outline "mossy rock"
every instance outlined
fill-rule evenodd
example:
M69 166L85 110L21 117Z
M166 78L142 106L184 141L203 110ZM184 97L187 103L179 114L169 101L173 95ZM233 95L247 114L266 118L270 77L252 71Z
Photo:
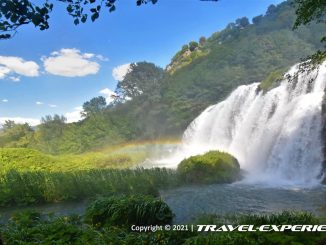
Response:
M210 151L202 155L193 156L183 160L178 166L177 171L181 180L186 183L202 184L223 183L231 183L239 179L240 179L240 166L237 159L228 153L216 151Z

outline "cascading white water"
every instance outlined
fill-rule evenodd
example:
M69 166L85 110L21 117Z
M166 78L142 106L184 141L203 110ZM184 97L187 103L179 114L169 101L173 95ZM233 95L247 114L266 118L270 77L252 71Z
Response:
M189 126L184 134L182 147L172 160L175 164L185 157L202 153L212 150L219 150L228 152L236 157L239 161L241 168L248 172L247 181L283 184L309 184L318 183L317 177L321 172L323 156L322 152L321 131L322 120L321 107L326 81L326 61L319 68L309 72L298 72L298 65L292 68L286 75L291 75L293 79L284 79L279 86L265 93L258 89L259 82L249 85L240 86L225 100L209 107L198 116Z

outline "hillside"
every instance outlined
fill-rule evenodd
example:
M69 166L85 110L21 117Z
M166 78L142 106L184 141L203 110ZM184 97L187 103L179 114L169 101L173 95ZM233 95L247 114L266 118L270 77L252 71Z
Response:
M295 18L293 7L287 1L275 7L270 7L265 15L254 18L254 23L241 25L234 23L229 24L226 29L213 34L200 49L202 54L206 51L207 55L197 55L198 51L194 51L192 62L185 66L180 65L185 59L177 59L168 66L178 68L167 79L163 94L163 100L168 106L169 123L168 129L172 131L182 131L192 119L196 117L207 106L223 99L237 86L261 81L274 71L280 69L284 70L308 56L321 47L320 40L325 30L323 25L312 25L293 31L292 28ZM241 18L237 21L241 23Z
M65 124L63 118L57 117L50 117L46 120L35 130L25 126L7 128L6 132L0 133L0 147L30 147L52 154L81 152L107 145L111 145L133 140L173 137L179 137L191 121L204 109L209 105L222 100L239 85L271 80L276 74L312 54L321 46L320 40L324 32L324 26L313 24L301 27L293 32L292 27L296 17L292 5L287 1L277 6L271 5L265 14L254 18L251 23L246 17L240 18L233 23L228 24L224 30L214 33L209 38L199 37L198 43L193 41L184 45L180 51L174 56L165 70L147 62L140 62L134 65L130 72L117 86L118 98L115 103L108 106L103 105L100 98L93 100L84 104L89 107L91 113L86 113L85 119L77 123ZM96 109L96 102L100 103Z

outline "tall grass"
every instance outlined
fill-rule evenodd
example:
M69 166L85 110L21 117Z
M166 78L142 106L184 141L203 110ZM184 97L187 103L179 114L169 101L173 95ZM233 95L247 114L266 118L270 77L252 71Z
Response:
M26 205L66 201L81 200L101 195L108 195L117 193L122 194L140 194L158 196L158 190L178 185L178 180L175 171L171 170L155 168L157 169L127 169L121 170L115 169L81 170L70 172L47 172L43 171L21 172L14 170L10 170L0 175L0 206Z
M60 171L66 171L85 170L96 169L115 168L119 169L134 166L138 164L146 159L146 152L142 151L132 152L112 152L108 153L96 152L90 152L78 155L57 155L57 156L46 154L36 150L21 148L0 148L0 172L4 172L12 169L16 169L20 171L49 171L53 172Z
M120 226L129 228L133 225L160 225L171 224L174 215L168 205L163 201L150 196L136 195L124 196L118 195L120 196L114 196L107 198L100 198L91 203L87 208L85 215L85 221L97 228L108 226Z

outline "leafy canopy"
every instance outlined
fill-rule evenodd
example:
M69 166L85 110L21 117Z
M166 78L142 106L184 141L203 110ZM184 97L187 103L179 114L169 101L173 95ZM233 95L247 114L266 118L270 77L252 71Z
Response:
M49 22L50 14L54 6L53 2L61 2L66 4L66 10L69 15L72 16L74 24L77 25L81 23L85 23L90 18L92 22L99 18L101 11L105 11L112 12L116 10L116 4L117 0L47 0L43 0L44 4L34 4L32 0L0 0L0 39L9 39L16 33L18 28L24 25L32 24L41 30L45 30L49 28ZM158 0L134 0L137 6L149 3L155 4ZM219 1L217 0L207 0L210 1Z
M296 20L294 24L294 29L296 29L301 25L305 25L309 24L313 22L326 24L326 1L324 0L295 0L296 10L297 19ZM321 41L325 43L324 48L323 50L320 50L312 56L312 59L317 62L319 62L325 59L326 57L326 35L324 35L321 40Z
M152 93L158 89L160 85L159 83L162 79L164 75L164 70L152 63L144 62L137 62L139 63L134 63L130 65L129 72L125 76L122 81L118 82L116 90L117 98L123 102L129 99L132 99L143 94L147 94Z

